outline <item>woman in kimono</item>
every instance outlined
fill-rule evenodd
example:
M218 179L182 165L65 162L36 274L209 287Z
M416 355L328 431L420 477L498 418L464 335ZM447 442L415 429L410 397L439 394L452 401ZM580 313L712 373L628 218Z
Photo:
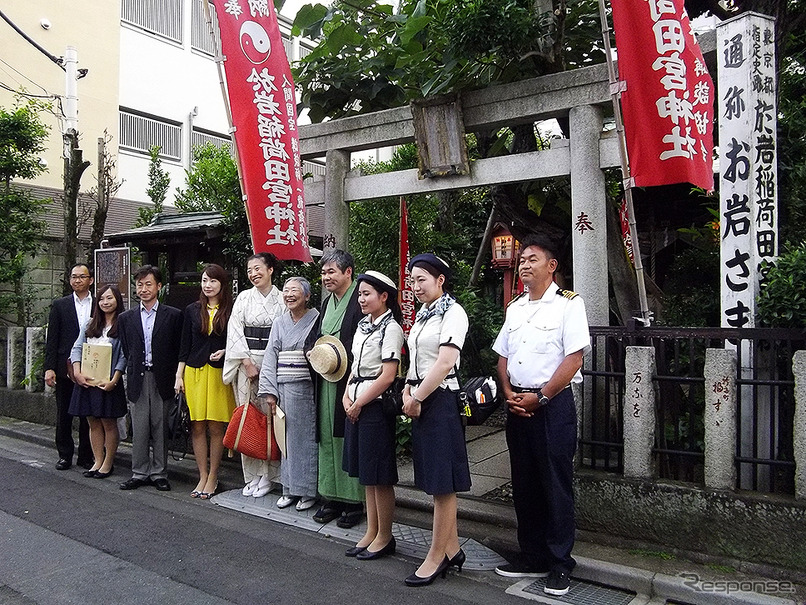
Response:
M251 401L265 413L269 412L267 406L261 406L257 399L257 390L261 364L273 323L285 310L280 291L271 282L273 274L278 265L276 257L270 253L257 253L247 258L247 277L255 287L241 292L234 303L228 327L223 379L225 384L232 384L235 396L236 405L241 406ZM277 468L271 462L241 455L245 485L242 492L244 496L262 497L271 490L271 480L277 476Z
M282 412L285 416L285 451L281 463L280 478L283 488L283 494L277 502L278 508L285 508L296 502L296 509L302 511L311 508L317 500L318 464L318 446L316 440L316 407L312 377L303 349L307 338L319 315L318 310L308 308L311 292L310 284L304 277L291 277L284 283L283 298L288 310L274 323L263 360L258 390L260 399L266 399L274 414Z
M426 253L413 257L409 264L414 295L422 304L408 337L410 363L403 395L403 413L412 418L412 451L416 486L434 498L432 542L426 558L416 571L404 580L407 586L422 586L430 584L439 574L444 578L448 567L454 566L460 570L466 559L458 540L456 492L470 490L471 482L464 432L458 408L459 385L457 375L461 351L468 328L468 319L464 310L447 290L446 282L451 274L448 265L434 254Z

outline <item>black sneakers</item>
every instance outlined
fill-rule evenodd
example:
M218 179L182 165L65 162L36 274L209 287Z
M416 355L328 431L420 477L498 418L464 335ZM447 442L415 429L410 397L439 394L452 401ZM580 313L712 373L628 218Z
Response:
M540 578L549 576L550 571L547 569L540 569L535 566L520 562L515 563L509 563L497 566L495 570L496 574L506 577L519 578L527 577Z
M570 584L569 574L565 571L558 568L553 568L549 574L544 588L544 592L551 595L561 596L566 594L569 590Z

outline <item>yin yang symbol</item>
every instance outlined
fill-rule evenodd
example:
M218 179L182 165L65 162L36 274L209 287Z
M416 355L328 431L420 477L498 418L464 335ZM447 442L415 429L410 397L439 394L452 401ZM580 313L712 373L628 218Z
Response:
M271 44L267 33L262 26L253 21L245 21L240 29L240 42L243 53L253 64L261 64L267 59L271 51Z

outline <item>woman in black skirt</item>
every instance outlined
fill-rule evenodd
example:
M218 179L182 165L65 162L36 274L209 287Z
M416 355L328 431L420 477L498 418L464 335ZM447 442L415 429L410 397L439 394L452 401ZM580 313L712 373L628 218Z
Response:
M459 412L457 394L459 385L456 373L459 365L459 356L468 328L466 312L446 290L446 281L451 274L448 265L434 254L427 253L413 257L409 264L414 295L423 304L408 337L410 363L403 395L403 412L412 419L412 441L415 485L434 497L433 541L426 558L416 571L404 580L407 586L427 586L440 574L444 577L448 567L455 566L460 570L466 559L458 540L456 492L470 490L471 482L463 428Z
M80 388L74 389L69 409L71 415L87 417L94 460L93 466L84 473L84 477L105 478L112 474L114 459L119 441L117 419L125 415L127 409L122 378L127 363L117 336L117 319L124 308L121 294L116 286L106 285L98 290L91 319L86 328L81 330L70 356L73 365L75 381ZM107 380L90 378L83 373L81 367L83 343L111 347L111 366L110 375Z
M345 554L363 560L372 560L395 552L396 544L392 531L395 502L394 486L397 482L395 429L396 415L384 413L381 395L393 382L397 374L404 340L403 331L399 324L401 314L397 299L397 288L391 279L377 271L368 271L357 278L358 302L365 316L359 323L352 344L353 360L350 377L342 400L346 413L344 446L342 464L345 471L365 486L367 515L367 531L355 546L347 550Z

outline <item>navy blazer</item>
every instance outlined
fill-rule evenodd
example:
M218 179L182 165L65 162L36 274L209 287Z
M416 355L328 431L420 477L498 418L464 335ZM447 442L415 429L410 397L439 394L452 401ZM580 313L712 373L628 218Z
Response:
M79 334L79 324L72 292L67 296L55 299L52 304L49 316L46 343L44 371L53 370L58 378L66 378L68 374L69 357L73 346Z
M163 400L173 399L182 327L182 313L176 308L163 304L158 305L152 336L152 369L159 394ZM135 403L141 394L145 368L145 347L139 304L119 315L118 321L118 333L126 359L127 392L128 400Z

